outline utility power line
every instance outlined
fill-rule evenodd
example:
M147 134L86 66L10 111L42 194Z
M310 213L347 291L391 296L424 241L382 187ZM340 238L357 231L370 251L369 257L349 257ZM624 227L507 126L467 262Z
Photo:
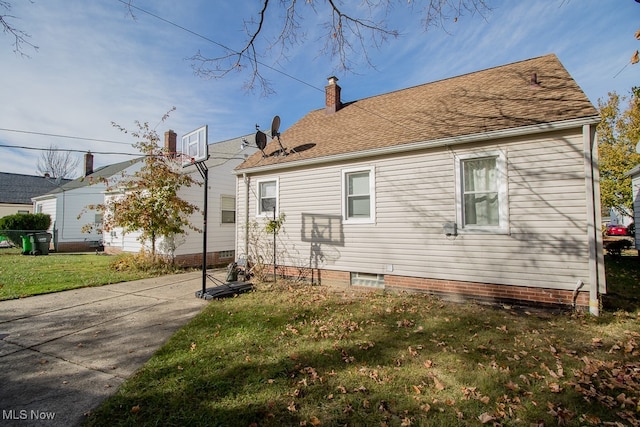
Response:
M82 137L54 134L41 132L21 130L12 129L4 128L0 128L0 131L29 134L39 135L43 136L61 138L81 140L97 142L102 142L127 145L131 145L133 144L120 141L107 140L101 139Z
M35 147L21 146L5 144L0 144L0 148L11 148L28 150L39 151L46 151L67 152L71 152L82 153L91 152L92 154L113 155L125 155L129 156L142 157L143 155L139 153L110 152L106 152L94 151L86 149L76 149L54 148L47 148Z

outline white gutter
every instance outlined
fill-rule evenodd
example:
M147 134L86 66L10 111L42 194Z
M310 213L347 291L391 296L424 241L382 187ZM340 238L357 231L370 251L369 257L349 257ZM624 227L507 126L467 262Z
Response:
M245 184L245 225L244 245L245 267L245 274L248 270L249 256L249 203L250 179L245 172L243 175L243 179Z
M360 159L365 157L378 156L432 148L477 142L536 134L568 129L599 123L601 119L597 116L588 117L551 123L546 123L474 134L465 135L434 140L411 143L351 152L319 157L251 167L234 171L236 175L244 175L256 172L262 172L340 161Z

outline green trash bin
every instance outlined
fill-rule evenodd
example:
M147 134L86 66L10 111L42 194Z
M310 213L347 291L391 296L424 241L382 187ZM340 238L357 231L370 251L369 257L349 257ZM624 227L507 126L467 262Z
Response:
M49 255L49 247L52 235L49 233L45 232L43 233L35 233L31 235L32 253L34 255Z
M22 242L22 253L23 255L27 255L31 254L32 249L32 245L31 240L32 234L28 234L24 236L21 236Z

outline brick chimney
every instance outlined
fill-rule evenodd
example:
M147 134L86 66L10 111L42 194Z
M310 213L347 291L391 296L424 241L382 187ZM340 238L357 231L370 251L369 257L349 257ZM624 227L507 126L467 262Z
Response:
M341 89L339 85L337 85L338 78L334 76L328 77L328 84L325 88L326 99L325 104L325 110L326 114L332 114L339 110L342 105L340 99L340 95Z
M93 154L89 151L85 153L84 158L84 176L87 176L93 173Z
M177 135L174 131L170 129L170 130L166 131L164 135L165 135L165 139L164 148L165 154L174 159L177 155Z

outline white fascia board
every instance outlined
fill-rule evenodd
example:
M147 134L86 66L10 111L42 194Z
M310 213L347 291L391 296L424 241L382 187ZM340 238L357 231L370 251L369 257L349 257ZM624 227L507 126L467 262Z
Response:
M62 194L60 193L57 193L53 194L47 194L39 196L32 197L31 200L33 202L39 202L54 199L56 199L59 194Z
M494 131L418 142L346 153L274 164L262 166L258 166L233 171L235 175L249 174L257 172L262 172L347 160L353 160L375 156L407 152L424 149L455 145L536 134L574 128L580 128L584 125L599 123L601 119L597 116L589 117L558 122L540 124Z

